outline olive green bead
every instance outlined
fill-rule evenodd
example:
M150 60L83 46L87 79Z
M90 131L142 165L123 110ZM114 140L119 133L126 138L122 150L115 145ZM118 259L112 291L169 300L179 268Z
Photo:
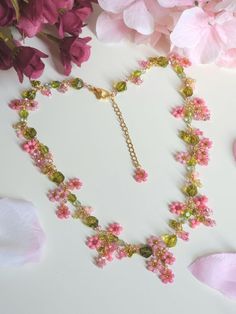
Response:
M63 174L61 172L57 171L53 173L50 177L51 181L55 182L55 183L59 184L63 182L65 178Z
M127 83L124 81L119 81L121 82L117 82L114 86L114 87L117 92L122 92L126 90L127 88Z
M48 147L44 145L40 145L39 149L41 153L45 155L49 152L49 148Z
M149 258L153 253L153 252L152 248L148 245L143 245L145 246L140 247L139 251L140 255L146 258Z
M22 97L25 98L32 100L35 99L36 95L36 90L32 89L28 90L27 90L22 93Z
M52 81L50 84L52 88L59 88L60 84L61 84L60 81Z
M34 128L27 128L25 132L24 131L24 136L26 139L30 139L29 140L34 138L35 136L36 138L37 132Z
M189 97L193 95L193 91L192 87L188 86L184 87L181 91L182 95L185 97Z
M136 78L141 76L142 75L142 71L140 70L136 70L132 72L131 75L131 76Z
M29 117L29 112L27 110L23 109L19 111L19 114L20 118L25 119L27 119L28 115Z
M192 184L191 184L185 188L185 194L188 196L193 197L197 195L198 191L198 190L196 186Z
M32 80L31 83L32 86L36 88L40 86L41 84L41 82L37 80Z
M176 245L177 241L177 236L175 235L166 234L162 236L162 239L164 243L165 243L167 247L174 247Z
M83 88L84 84L84 83L80 78L76 78L71 81L71 86L76 89L80 89Z
M67 197L68 201L72 203L74 203L77 199L76 195L72 193L70 193Z
M86 225L92 228L96 228L98 225L98 219L94 216L90 216L86 217L84 221L85 225Z

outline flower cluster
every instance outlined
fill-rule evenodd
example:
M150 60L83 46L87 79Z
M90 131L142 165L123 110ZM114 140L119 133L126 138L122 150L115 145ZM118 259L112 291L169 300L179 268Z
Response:
M103 267L108 263L106 262L111 262L114 258L121 259L128 256L132 256L136 252L137 248L134 246L126 245L119 240L118 236L122 232L123 228L120 224L116 223L112 223L104 230L98 229L95 235L88 237L87 241L87 245L90 249L94 249L98 252L98 256L95 258L95 262L98 267Z
M84 62L88 60L90 53L90 46L87 44L91 37L79 38L86 20L92 12L92 0L61 0L57 1L33 0L29 1L13 0L3 0L0 4L0 70L7 70L14 67L18 75L20 82L22 82L24 75L32 79L38 78L42 73L44 69L44 64L41 59L49 57L39 50L32 47L23 45L20 41L15 40L11 32L13 27L22 35L22 39L29 37L39 36L43 39L48 39L57 44L65 74L68 75L71 71L71 61L79 66ZM53 25L58 35L57 37L44 30L49 29L48 25Z
M229 67L236 66L236 0L214 0L210 1L204 0L200 0L196 1L192 0L131 0L123 1L97 0L103 11L98 18L96 28L98 38L104 42L118 42L125 38L131 39L138 44L142 43L149 44L160 50L161 43L163 43L163 48L167 47L165 52L176 51L187 56L194 63L209 63L214 62L219 65Z
M153 254L150 259L146 262L148 270L157 274L163 283L172 283L174 279L174 275L171 269L167 267L175 262L175 258L171 252L169 250L167 246L161 238L159 237L152 236L147 240L148 245L152 248Z
M185 143L189 145L189 150L185 152L180 152L176 153L175 158L176 156L176 160L183 164L185 164L189 166L194 166L197 164L206 166L207 164L208 166L209 158L209 150L212 146L212 142L210 139L203 137L203 132L198 129L188 129L190 130L182 131L180 133L180 137Z
M201 120L205 121L210 119L210 113L208 107L207 107L205 102L202 98L196 97L188 101L185 105L179 106L174 107L171 112L174 117L178 118L191 119L191 118L195 120Z

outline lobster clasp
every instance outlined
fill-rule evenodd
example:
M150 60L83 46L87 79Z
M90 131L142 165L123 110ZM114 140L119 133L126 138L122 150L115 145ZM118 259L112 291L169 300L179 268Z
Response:
M96 97L97 99L102 100L106 100L111 98L112 96L112 94L108 91L104 89L100 88L93 87L89 89L91 90L89 91L93 92L93 93Z

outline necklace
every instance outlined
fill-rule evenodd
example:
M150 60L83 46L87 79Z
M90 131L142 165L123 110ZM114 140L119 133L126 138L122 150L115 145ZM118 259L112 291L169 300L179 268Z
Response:
M115 83L111 91L95 87L86 83L79 78L75 78L61 81L52 81L47 84L43 84L39 81L31 81L32 87L22 93L22 98L14 100L9 104L11 108L18 111L20 121L14 125L17 134L20 139L23 150L29 153L35 164L57 187L48 193L49 199L57 204L56 214L59 218L64 219L71 217L79 220L94 231L94 234L87 238L88 247L97 251L95 262L97 266L102 267L115 258L120 259L138 254L146 259L146 268L156 274L164 284L173 281L174 275L169 266L173 264L175 259L171 250L177 243L178 239L189 240L189 233L182 228L187 223L192 229L201 224L212 227L215 223L211 216L211 211L207 205L207 197L199 193L201 183L196 172L196 165L208 165L208 153L212 144L210 140L204 137L202 131L192 126L192 120L199 120L205 121L210 119L210 114L204 100L193 96L194 80L186 76L184 68L190 65L189 60L173 53L168 58L163 56L153 57L139 62L140 67L132 72L126 79ZM175 201L169 204L169 211L176 216L168 221L170 229L164 234L150 236L144 244L130 244L119 237L123 227L118 223L112 223L105 228L100 225L98 218L92 215L92 208L82 204L73 192L81 188L82 184L79 178L65 180L65 176L55 166L52 155L48 147L39 141L36 130L28 125L29 112L38 108L38 103L35 99L38 92L49 97L54 89L64 94L70 88L79 89L84 88L93 93L97 99L110 101L124 135L132 163L135 168L134 179L139 182L146 181L147 173L143 170L139 162L121 111L115 99L118 94L126 90L129 82L139 85L143 82L141 76L149 69L159 67L167 67L169 64L181 80L182 85L179 91L183 99L183 105L173 108L172 115L183 120L185 127L179 133L179 137L185 143L186 151L177 153L175 158L186 167L185 181L181 189L185 198L183 202Z

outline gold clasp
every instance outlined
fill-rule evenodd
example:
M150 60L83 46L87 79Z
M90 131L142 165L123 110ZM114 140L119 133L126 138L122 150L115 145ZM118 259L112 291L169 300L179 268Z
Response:
M112 96L112 94L108 91L104 89L100 88L92 87L88 89L92 92L93 92L93 93L96 97L97 99L102 100L106 100L111 98Z

